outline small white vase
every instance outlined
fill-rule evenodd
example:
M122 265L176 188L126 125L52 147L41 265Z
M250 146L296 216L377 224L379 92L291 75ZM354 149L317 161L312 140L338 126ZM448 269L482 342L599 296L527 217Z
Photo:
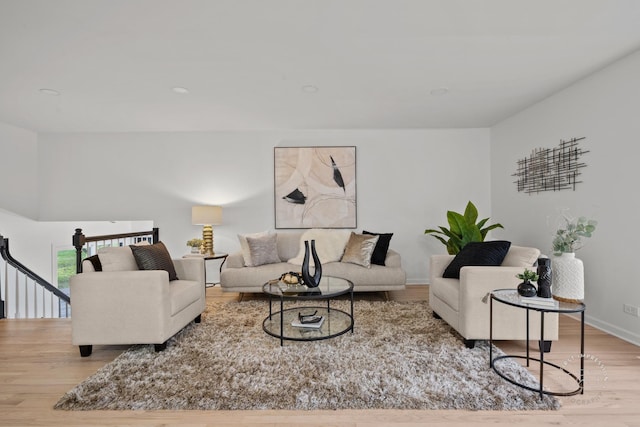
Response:
M582 260L575 257L575 253L562 253L561 255L552 257L552 294L555 299L568 302L581 302L584 298L584 269Z

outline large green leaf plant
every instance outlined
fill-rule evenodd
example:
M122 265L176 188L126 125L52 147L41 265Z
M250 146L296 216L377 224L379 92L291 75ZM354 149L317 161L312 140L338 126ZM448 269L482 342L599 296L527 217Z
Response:
M447 220L449 224L449 228L439 226L439 229L426 229L424 234L430 234L445 245L449 254L454 255L458 253L468 242L482 242L490 230L498 228L504 228L500 223L485 226L489 218L483 219L476 223L478 217L478 213L477 209L473 203L469 201L463 214L452 211L447 211Z

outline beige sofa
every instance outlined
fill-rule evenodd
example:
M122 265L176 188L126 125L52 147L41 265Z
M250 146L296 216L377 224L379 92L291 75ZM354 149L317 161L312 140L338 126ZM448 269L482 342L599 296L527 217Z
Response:
M100 249L98 256L102 263L103 271L96 271L92 263L87 260L83 261L83 272L70 278L72 309L72 343L80 347L81 356L85 357L91 354L93 345L148 344L156 344L156 351L164 350L167 340L192 321L198 322L205 306L204 262L202 258L174 259L173 264L178 280L170 281L166 270L139 270L130 248L126 247Z
M227 292L254 293L262 292L263 284L288 272L300 272L302 267L298 264L293 264L286 262L299 254L301 237L305 231L286 231L277 233L277 256L280 262L252 267L246 267L242 251L230 254L220 275L220 283L222 290ZM404 289L406 282L406 274L401 265L401 258L399 254L390 248L386 253L385 265L372 265L368 268L347 262L330 262L322 264L322 276L333 276L348 279L354 283L354 291L386 291Z
M468 266L460 268L460 279L444 278L443 274L446 268L453 259L454 255L432 255L430 261L429 303L435 315L443 319L457 331L464 339L467 347L473 348L476 340L489 340L490 314L489 293L495 289L514 288L522 281L514 276L527 268L532 269L540 253L538 249L511 245L501 266ZM526 336L526 310L494 302L493 326L494 324L493 340L524 340ZM550 342L558 339L558 314L545 314L545 331L544 336L546 352L550 349ZM530 339L540 340L540 313L530 310Z

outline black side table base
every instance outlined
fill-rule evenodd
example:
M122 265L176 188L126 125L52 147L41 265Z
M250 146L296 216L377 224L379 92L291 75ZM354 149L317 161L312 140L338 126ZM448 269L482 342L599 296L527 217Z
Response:
M538 387L531 387L520 383L510 378L496 367L496 362L505 359L513 359L515 358L527 360L526 356L514 355L505 355L503 356L499 356L493 359L492 364L493 369L500 377L513 384L520 387L541 394L539 395L561 396L571 396L583 393L583 386L581 381L577 376L566 369L556 364L546 361L542 361L545 365L554 367L564 372L576 381L578 388L572 391L566 392L557 392L546 390L542 390ZM539 358L530 357L529 360L531 361L542 362Z

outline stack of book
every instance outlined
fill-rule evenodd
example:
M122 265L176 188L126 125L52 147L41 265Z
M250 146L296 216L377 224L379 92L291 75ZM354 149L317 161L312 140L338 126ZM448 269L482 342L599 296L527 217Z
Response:
M314 321L305 321L304 323L298 319L293 321L292 321L291 325L295 327L302 328L319 329L322 325L324 321L324 316L317 316L312 320Z

